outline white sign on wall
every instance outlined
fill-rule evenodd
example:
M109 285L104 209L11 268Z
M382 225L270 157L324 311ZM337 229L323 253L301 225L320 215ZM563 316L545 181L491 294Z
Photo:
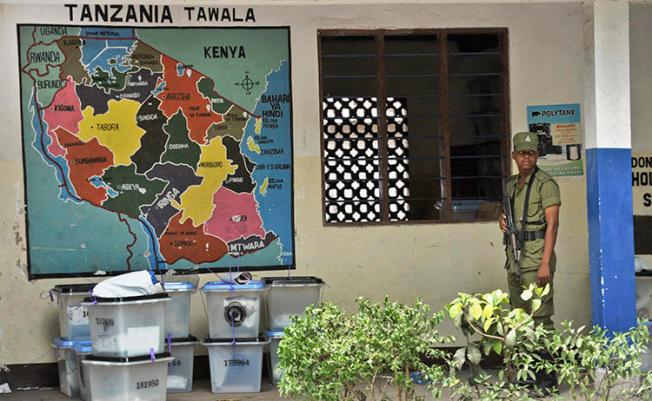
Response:
M633 214L637 216L641 216L652 215L652 150L645 152L632 152L632 156L631 160L632 166Z

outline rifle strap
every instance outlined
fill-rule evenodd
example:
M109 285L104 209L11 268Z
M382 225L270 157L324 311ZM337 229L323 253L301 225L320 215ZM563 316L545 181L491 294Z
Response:
M527 184L526 193L523 206L523 210L521 222L521 228L518 234L519 247L523 245L524 240L525 224L526 224L529 201L531 191L536 172L538 171L538 167L536 165L534 170ZM516 191L519 183L516 183L513 199L515 199L516 195ZM511 208L514 210L514 207Z

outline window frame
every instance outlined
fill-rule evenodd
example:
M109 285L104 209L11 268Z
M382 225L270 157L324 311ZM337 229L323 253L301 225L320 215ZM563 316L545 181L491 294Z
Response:
M448 44L447 35L452 34L496 34L499 38L499 48L501 64L500 85L503 94L501 104L502 110L500 124L502 133L501 138L501 168L505 178L512 174L511 152L511 133L509 72L509 45L508 28L456 28L434 29L318 29L317 35L319 96L319 122L321 194L322 213L322 225L328 227L357 227L381 225L472 223L479 222L494 222L495 218L454 219L452 215L452 199L451 158L449 120L449 105ZM379 143L379 167L381 180L380 195L381 212L380 221L352 222L326 222L326 186L324 170L325 162L325 154L323 133L324 125L323 99L324 99L322 55L322 37L353 37L355 36L374 37L378 61L377 74L378 100L377 104ZM442 157L442 178L441 182L442 206L439 219L389 221L389 197L388 193L389 183L387 158L388 154L386 120L386 82L384 41L379 38L388 36L433 35L437 37L438 52L440 56L439 69L439 91L442 137L441 141Z

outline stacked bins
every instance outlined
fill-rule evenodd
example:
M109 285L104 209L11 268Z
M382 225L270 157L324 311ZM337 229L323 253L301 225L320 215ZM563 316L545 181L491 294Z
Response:
M263 280L268 289L265 301L267 313L268 329L266 333L271 342L270 348L269 369L271 381L275 386L283 373L277 368L278 355L278 345L283 337L284 329L291 324L291 316L303 314L308 306L320 303L323 290L325 285L322 279L311 276L304 276L286 277L265 277Z
M189 336L189 322L191 302L191 295L196 291L196 287L191 282L166 282L163 287L170 297L171 301L165 304L165 336L173 338L185 338Z
M251 281L245 284L237 284L222 282L210 282L204 285L202 292L206 295L209 327L209 338L202 343L208 348L211 377L212 393L230 393L259 392L261 387L262 365L262 359L263 347L269 342L259 337L260 327L262 296L266 288L262 281Z
M84 401L90 401L88 377L88 366L83 365L83 361L89 356L92 355L92 342L90 341L80 341L76 342L73 349L74 349L75 360L77 372L77 381L79 384L79 397Z
M92 354L86 356L81 365L87 368L86 383L89 388L89 400L94 401L121 401L125 400L164 401L166 397L166 391L168 363L173 359L166 350L164 342L165 322L165 304L171 300L167 293L119 298L86 298L83 304L88 308L90 331L92 342Z
M260 338L244 338L233 341L224 341L208 339L202 343L208 348L212 393L240 393L261 392L261 386L263 347L270 342Z
M281 377L283 372L278 367L278 348L281 341L284 335L284 330L266 330L266 337L270 340L269 353L269 367L268 371L270 375L270 379L271 383L275 386L277 385Z
M78 372L74 351L75 341L64 338L55 338L53 341L52 346L56 349L60 391L64 394L70 397L76 397L80 395L80 390L77 376Z
M166 401L167 365L173 358L166 354L159 354L154 357L146 356L141 356L126 358L113 358L89 356L83 361L84 366L88 366L88 376L91 401L130 401L134 400L145 401Z
M192 293L196 291L196 287L190 282L165 282L164 288L172 300L165 304L165 335L170 344L168 350L174 359L168 365L167 393L192 392L193 376L194 346L199 343L194 336L189 335L189 323L191 300Z
M193 335L185 338L175 338L171 340L170 349L171 354L174 360L168 363L168 370L167 393L177 393L192 392L193 378L194 348L199 342Z
M80 396L80 384L78 380L78 368L74 351L77 343L81 341L88 341L90 334L89 321L86 307L82 305L84 298L88 296L95 284L66 284L57 285L51 290L51 294L56 297L58 308L59 336L53 339L52 345L56 350L60 384L60 391L69 396Z
M82 338L90 336L90 332L88 316L86 307L82 305L84 298L89 296L95 284L75 284L71 285L56 285L51 292L56 295L59 312L59 321L60 337L68 339Z

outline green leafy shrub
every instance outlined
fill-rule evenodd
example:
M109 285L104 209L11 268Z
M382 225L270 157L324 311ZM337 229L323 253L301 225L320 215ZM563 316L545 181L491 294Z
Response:
M561 330L552 332L550 337L546 341L546 347L554 359L545 368L558 372L558 381L568 385L574 397L579 395L588 400L605 400L613 399L624 400L634 398L649 397L652 381L651 373L641 371L640 355L646 351L649 336L647 327L641 324L627 332L617 333L610 333L596 325L589 333L584 333L584 326L574 329L570 322L563 322Z
M442 388L449 388L454 398L461 401L480 400L531 400L532 391L521 384L526 380L532 380L541 372L555 372L559 383L570 387L573 398L579 396L587 400L603 400L649 399L652 388L652 373L641 372L639 359L648 341L647 327L641 326L624 333L608 333L597 327L586 333L582 327L576 329L568 322L562 323L562 329L549 331L534 322L531 315L520 309L511 309L508 294L498 290L489 293L472 295L460 293L445 309L467 341L451 358L437 349L453 339L440 336L437 327L443 316L443 312L432 313L429 306L419 301L408 305L386 299L380 303L364 298L358 299L358 312L349 315L331 302L308 308L305 315L294 317L279 346L279 367L284 373L279 383L279 394L314 401L418 401L423 398L415 395L411 374L416 371L431 382L430 389L436 398L440 396ZM531 286L521 294L521 299L531 302L532 310L536 311L548 289ZM499 355L504 366L492 377L480 368L481 360L493 353ZM459 375L462 366L470 366L470 376ZM443 364L427 365L423 359L437 360ZM630 387L622 388L622 382L630 383ZM542 354L549 354L551 358L543 358Z
M448 315L462 332L468 345L457 350L451 364L454 369L446 382L446 386L451 387L455 396L461 400L482 399L529 399L527 388L516 383L535 379L536 371L541 369L542 359L537 355L543 350L544 344L542 339L547 330L536 324L529 313L519 308L511 309L508 295L499 289L489 293L472 295L461 292L447 307ZM503 369L498 372L496 379L479 369L483 355L488 356L492 353L499 355L503 363ZM548 286L541 288L530 286L521 296L523 300L530 301L532 310L536 311L541 305L540 298L546 295L549 290ZM453 372L462 368L465 363L470 367L470 378L466 381L459 379Z
M444 354L435 348L450 339L440 337L436 328L443 318L443 312L432 313L429 306L419 301L409 305L391 301L387 298L380 304L365 298L359 298L358 303L358 312L348 316L337 306L327 303L309 308L304 315L294 318L279 346L279 367L284 372L279 384L280 394L284 396L297 396L317 401L362 400L370 401L391 399L387 391L389 384L395 388L396 400L405 401L418 399L414 394L414 385L409 375L414 371L419 371L427 379L434 381L444 377L444 368L439 365L428 366L421 358L444 358ZM436 395L438 386L433 386Z
M336 305L328 303L308 308L304 315L292 318L292 324L285 329L285 334L279 345L278 358L278 368L284 370L279 385L279 393L284 396L302 396L309 400L328 401L348 400L364 371L364 367L355 356L355 337L351 335L354 329L351 319Z
M374 390L380 375L387 372L391 378L383 384L393 384L396 389L396 399L400 401L412 399L414 395L414 384L411 378L411 373L416 371L432 382L436 382L443 377L444 369L439 365L428 365L422 360L444 360L444 353L435 348L453 340L439 336L437 326L443 318L443 312L432 313L430 307L419 300L412 305L408 305L386 299L380 304L365 298L359 298L359 312L353 316L354 324L358 329L357 336L360 352L360 357L365 358L371 369L371 377L366 377L368 384L367 400L374 400L376 395L383 397L385 393L385 387L380 387L379 391ZM433 386L436 395L439 387Z
M461 293L447 307L448 314L456 326L460 328L467 341L467 346L458 350L451 363L452 368L460 369L466 363L471 371L468 381L461 380L454 372L443 382L459 400L523 400L534 393L517 384L527 380L534 380L539 373L555 373L559 384L568 385L574 399L579 396L587 400L603 400L649 399L652 389L652 372L641 372L640 356L645 350L649 337L647 327L641 324L629 331L621 333L609 333L597 326L587 333L583 327L574 329L571 322L563 322L561 330L547 330L535 324L530 314L520 309L510 309L508 294L497 290L490 293L470 295ZM503 368L496 377L492 377L478 368L482 358L496 352L502 358ZM520 295L523 300L530 301L532 310L536 311L540 305L540 298L547 294L548 289L531 286Z

